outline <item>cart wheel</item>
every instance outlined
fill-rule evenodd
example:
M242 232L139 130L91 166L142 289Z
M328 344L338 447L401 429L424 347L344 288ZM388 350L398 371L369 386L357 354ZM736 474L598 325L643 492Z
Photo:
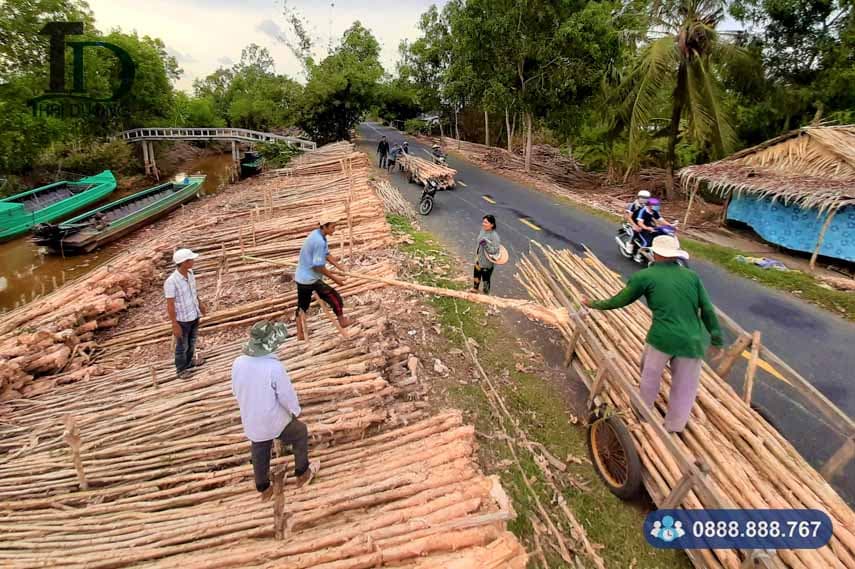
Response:
M631 434L621 419L616 416L603 417L595 411L589 419L587 443L589 456L595 469L610 491L618 497L625 500L632 499L640 494L642 483L642 466Z
M430 196L426 196L419 202L419 213L424 216L430 215L434 205L434 200Z

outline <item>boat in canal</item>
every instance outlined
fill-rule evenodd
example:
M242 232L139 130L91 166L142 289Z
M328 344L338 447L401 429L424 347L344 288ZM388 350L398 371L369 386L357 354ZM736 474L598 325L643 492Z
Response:
M60 181L17 194L0 200L0 241L12 238L25 233L38 224L49 223L65 217L108 196L116 187L116 179L111 171L106 170L101 173L74 181Z
M47 247L51 253L66 255L88 253L137 229L164 215L197 196L206 177L202 175L196 175L154 186L87 212L59 224L41 224L34 229L34 240L36 244Z
M252 151L246 151L240 162L240 177L243 179L260 173L263 167L264 159L258 152Z

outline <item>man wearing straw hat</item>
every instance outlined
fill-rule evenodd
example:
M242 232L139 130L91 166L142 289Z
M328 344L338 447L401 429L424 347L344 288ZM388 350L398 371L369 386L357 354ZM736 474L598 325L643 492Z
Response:
M186 375L190 369L203 363L202 358L194 358L195 345L200 317L204 315L205 309L197 294L195 275L192 269L194 260L199 256L190 249L182 248L174 251L173 258L176 268L164 283L164 293L167 303L167 311L176 341L175 348L175 367L180 377Z
M659 393L659 386L666 366L670 364L672 380L665 422L666 431L677 433L682 432L688 421L697 394L703 358L711 339L713 360L720 357L723 340L714 308L700 279L696 273L677 264L676 258L688 259L688 253L680 249L677 239L671 236L658 236L653 241L652 246L655 262L651 267L637 272L629 280L625 288L611 299L599 301L581 300L584 305L600 310L610 310L624 307L644 296L653 315L653 322L646 339L647 345L642 360L640 391L643 402L652 408Z
M295 274L298 296L298 305L296 318L298 337L301 341L305 339L305 313L310 307L313 293L317 293L320 299L327 303L336 315L339 323L343 328L349 326L351 321L343 315L343 301L341 296L335 289L323 282L323 276L327 277L340 286L344 284L344 277L334 274L326 268L327 261L341 271L338 258L330 254L327 237L335 234L337 219L329 214L323 214L319 219L319 227L310 233L301 248Z
M262 500L268 500L273 493L269 478L271 450L274 438L278 438L284 445L291 445L294 454L295 472L298 487L308 484L321 467L319 462L308 462L308 430L305 424L298 419L301 409L297 396L287 372L277 356L276 351L287 338L286 324L259 321L252 326L249 340L243 349L243 354L234 361L232 368L232 390L238 402L242 425L246 436L251 442L251 453L256 489L262 493Z

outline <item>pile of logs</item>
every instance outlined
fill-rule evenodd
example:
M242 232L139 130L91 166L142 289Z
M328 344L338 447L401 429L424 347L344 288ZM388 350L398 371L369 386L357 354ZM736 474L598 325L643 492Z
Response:
M817 550L780 550L776 553L785 566L803 568L823 567L832 568L855 567L855 514L845 502L791 445L710 368L704 364L698 396L687 430L673 440L681 454L702 459L711 469L702 482L706 491L692 490L681 503L685 508L815 508L825 511L833 519L834 531L830 545ZM640 302L623 309L605 312L593 311L587 316L559 326L567 341L575 345L575 365L583 376L592 377L602 368L609 370L600 396L621 413L632 433L645 470L645 484L651 496L660 504L677 485L684 473L669 446L648 422L639 422L632 411L628 394L607 376L616 375L629 381L633 390L638 387L641 356L647 331L651 324L651 312ZM624 286L618 277L590 253L582 256L566 250L542 249L521 260L517 277L535 300L547 305L569 307L578 306L581 298L608 298ZM693 560L700 567L738 569L742 561L734 550L700 550ZM668 402L670 378L666 376L657 406L663 415ZM716 496L720 504L711 503L709 496Z
M322 464L314 484L299 490L294 486L292 457L277 449L271 466L276 496L272 502L260 502L254 487L248 444L243 435L229 381L231 361L240 353L240 343L217 347L204 367L187 379L177 379L168 360L57 388L37 399L7 402L0 429L0 566L13 567L105 568L144 565L150 567L261 567L275 557L277 565L299 568L316 567L350 569L390 565L425 569L483 567L523 569L528 558L517 540L503 528L514 513L497 480L480 474L474 462L475 432L452 410L431 416L406 394L416 381L409 351L388 335L384 311L378 306L367 306L353 313L359 325L347 340L326 320L312 320L313 340L309 345L290 338L278 351L293 380L311 436L311 456Z
M455 188L455 182L454 177L457 173L456 170L410 154L403 154L398 157L398 162L403 169L407 174L410 181L426 186L429 181L436 183L440 190Z
M380 180L373 185L378 196L382 201L387 212L393 214L401 216L411 221L416 219L415 209L406 201L396 187L386 180Z
M531 173L543 176L554 183L576 188L581 185L588 187L600 185L600 179L596 174L585 171L579 163L573 158L562 154L559 149L549 145L535 144L532 148ZM507 170L521 172L525 172L525 161L522 148L518 149L512 154L505 149L464 141L459 141L447 137L442 140L445 147L459 150L475 161L489 165L498 170Z
M69 380L73 380L76 373L82 377L87 373L88 354L95 332L115 326L121 313L134 303L140 292L151 285L166 249L158 243L147 248L119 256L84 276L21 308L3 315L0 319L0 401L33 394L32 379L36 376L66 372Z

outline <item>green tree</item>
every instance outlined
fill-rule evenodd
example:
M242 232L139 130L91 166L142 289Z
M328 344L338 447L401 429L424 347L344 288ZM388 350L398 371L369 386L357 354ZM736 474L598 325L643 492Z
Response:
M740 51L721 37L716 28L725 15L721 0L670 0L656 6L651 19L651 39L638 57L621 89L617 93L617 100L624 101L622 114L629 131L629 153L638 154L645 139L655 127L653 120L665 101L670 108L667 130L662 132L668 136L666 161L668 173L666 180L666 196L673 197L672 173L676 160L676 147L686 121L685 131L695 143L709 147L714 158L722 156L734 147L736 138L724 105L722 88L718 73L719 67L738 58Z
M378 86L383 73L379 60L379 44L372 34L357 21L344 33L340 45L328 56L318 64L310 63L308 70L308 80L304 89L300 109L300 126L318 142L322 143L349 138L349 132L361 119L367 110L377 102Z

